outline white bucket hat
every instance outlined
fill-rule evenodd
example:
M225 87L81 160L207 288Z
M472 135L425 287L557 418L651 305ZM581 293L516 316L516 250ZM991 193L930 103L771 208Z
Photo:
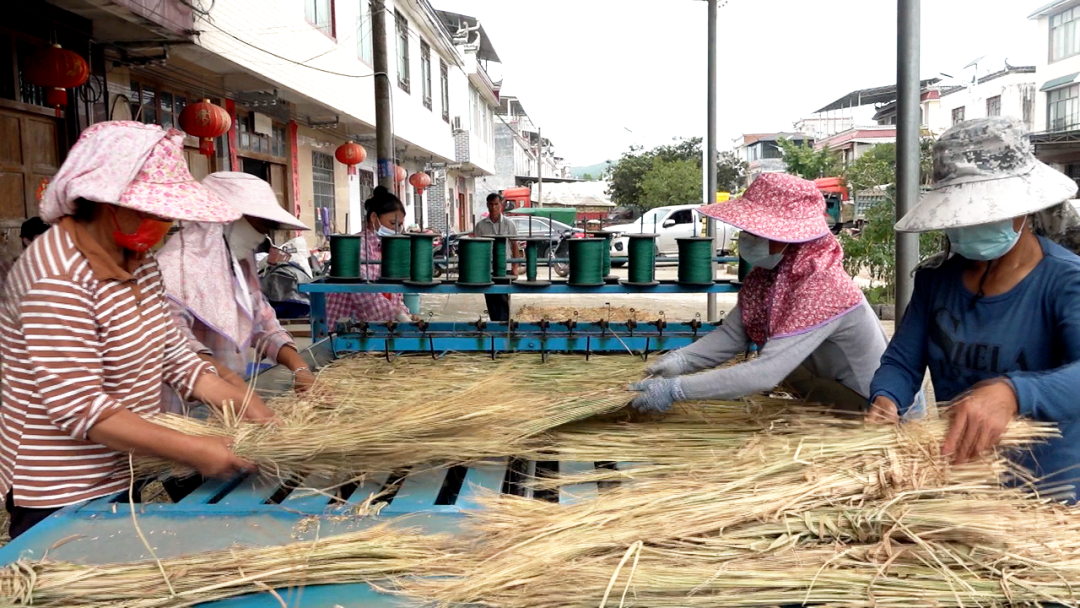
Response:
M245 216L262 219L276 223L281 230L311 230L308 226L281 207L273 190L269 184L256 176L240 172L223 171L210 174L201 181L204 186Z
M1073 180L1036 159L1027 133L1019 119L995 117L964 122L946 131L933 147L934 187L894 227L901 232L922 232L986 224L1031 214L1059 204L1074 197L1078 189Z

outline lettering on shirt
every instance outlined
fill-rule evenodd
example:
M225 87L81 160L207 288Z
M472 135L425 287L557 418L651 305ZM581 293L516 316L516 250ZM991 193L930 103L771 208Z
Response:
M958 381L969 386L984 380L1013 371L1029 371L1026 355L1022 347L1017 353L1010 352L1000 343L976 342L964 341L960 319L955 316L947 308L939 308L932 316L929 327L929 339L931 344L941 350L943 357L931 357L931 365L937 368L936 372L951 380Z

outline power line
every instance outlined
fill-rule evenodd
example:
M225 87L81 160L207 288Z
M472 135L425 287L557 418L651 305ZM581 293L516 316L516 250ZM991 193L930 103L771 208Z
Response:
M235 35L211 22L207 23L223 34L241 43L254 49L288 63L320 72L332 75L349 78L363 78L372 77L376 75L375 73L362 75L346 74L309 65L277 54L262 48L246 40Z

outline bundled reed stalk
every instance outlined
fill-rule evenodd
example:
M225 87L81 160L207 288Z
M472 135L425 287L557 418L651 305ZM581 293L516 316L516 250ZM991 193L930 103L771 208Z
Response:
M407 594L448 605L478 603L510 608L599 605L614 588L614 601L634 606L754 606L809 601L842 606L1003 604L1009 596L1025 601L1072 601L1070 584L1080 567L1080 525L1072 511L1000 486L1001 477L1020 473L1000 457L953 468L938 452L947 424L938 420L900 427L877 427L809 418L780 426L778 433L748 434L692 459L692 464L670 464L612 473L634 479L587 501L566 506L492 495L472 518L471 529L477 536L472 555L455 561L457 576L439 580L412 580L402 587ZM1052 427L1016 421L1002 438L1005 449L1021 449L1054 434ZM575 476L555 484L593 479Z
M179 608L251 593L267 592L267 606L283 604L280 597L276 600L268 590L309 585L373 582L420 570L435 572L451 557L445 548L450 540L442 536L422 536L417 531L381 525L364 531L279 547L252 549L240 548L161 560L168 583L155 561L92 566L47 561L29 562L21 560L0 570L0 605L87 608L108 606L114 608Z
M156 423L191 435L229 437L238 454L258 464L262 472L283 477L291 473L359 476L379 472L391 472L416 465L435 466L464 463L486 458L534 454L547 443L541 434L560 425L620 409L628 403L627 378L640 376L641 362L627 357L597 357L587 362L579 357L553 358L545 365L536 358L507 357L494 362L477 357L454 357L452 361L404 357L391 362L370 357L356 357L336 363L318 376L314 398L284 398L270 402L283 421L277 426L254 425L227 416L205 421L167 415L154 418ZM190 470L159 459L145 457L135 461L138 476L190 474Z

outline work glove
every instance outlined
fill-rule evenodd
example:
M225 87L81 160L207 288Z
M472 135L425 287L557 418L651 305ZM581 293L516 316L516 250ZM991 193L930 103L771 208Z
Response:
M669 410L674 402L684 400L685 396L681 384L681 378L653 378L640 381L629 386L629 390L639 392L629 405L643 412L665 412Z
M690 363L684 354L679 351L674 351L657 359L646 367L645 373L647 377L672 378L688 373L690 371Z

